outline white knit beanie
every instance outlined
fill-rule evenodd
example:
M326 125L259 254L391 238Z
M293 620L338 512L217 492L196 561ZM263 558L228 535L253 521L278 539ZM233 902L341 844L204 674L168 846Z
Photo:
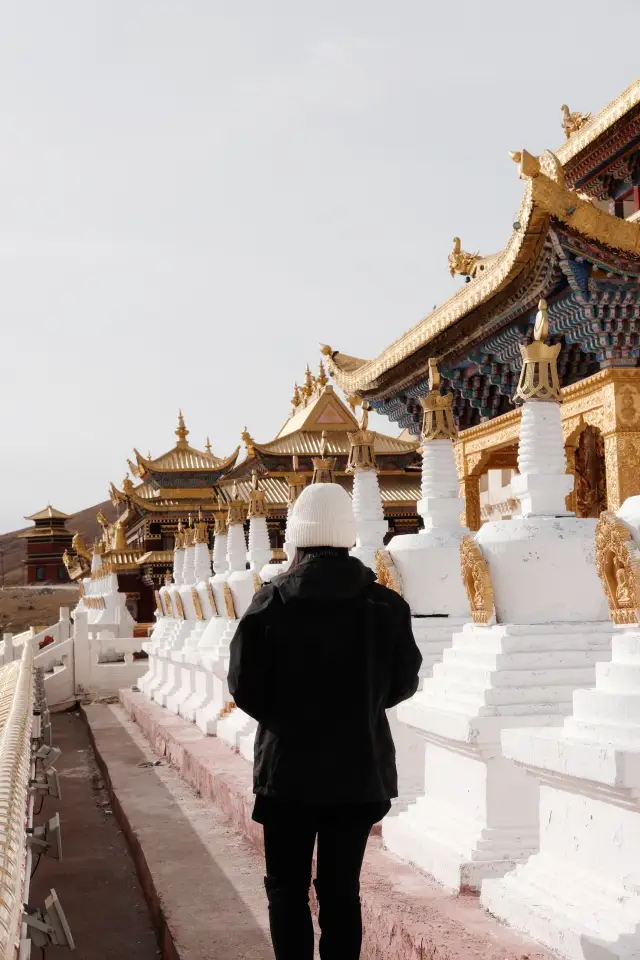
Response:
M296 501L287 526L288 540L296 547L324 546L342 548L352 548L356 540L356 527L350 495L339 485L334 483L316 483L305 487Z

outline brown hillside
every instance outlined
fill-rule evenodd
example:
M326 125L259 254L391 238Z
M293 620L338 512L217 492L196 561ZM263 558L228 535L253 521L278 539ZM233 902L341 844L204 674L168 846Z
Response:
M17 537L26 527L19 530L0 535L0 585L2 585L2 570L4 570L4 586L24 585L24 571L23 562L26 556L26 541ZM110 522L116 519L116 511L110 501L105 501L85 509L75 514L71 520L67 522L68 529L73 532L80 532L89 546L101 533L101 529L96 520L97 513L101 510Z

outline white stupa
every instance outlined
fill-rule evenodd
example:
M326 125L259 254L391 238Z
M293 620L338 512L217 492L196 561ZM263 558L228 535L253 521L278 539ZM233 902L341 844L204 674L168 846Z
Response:
M430 676L435 663L441 660L444 649L451 644L453 633L472 617L460 570L460 543L469 532L459 522L464 503L460 495L453 443L457 434L452 409L452 396L440 394L440 379L435 360L429 363L429 395L423 399L421 499L416 507L423 520L423 528L419 533L396 536L391 540L387 548L394 570L388 572L395 577L404 598L412 609L414 634L423 655L422 676ZM388 563L383 554L381 562Z
M374 449L376 432L368 430L368 405L365 400L362 405L362 412L358 432L349 433L350 449L347 471L353 475L352 505L356 524L357 541L351 553L372 569L376 570L376 554L384 545L384 539L388 531L388 523L385 519L376 468Z
M606 602L594 565L594 519L577 519L566 512L565 501L574 480L566 474L556 361L560 346L546 346L546 304L541 300L533 344L523 349L524 364L517 395L524 401L520 433L519 470L513 489L522 506L522 518L486 523L475 537L461 541L461 562L474 620L458 633L420 692L399 708L399 717L420 731L425 740L425 792L408 811L388 822L385 840L392 849L450 887L479 889L484 878L501 876L537 851L539 840L537 781L501 752L501 733L511 728L560 726L571 709L573 690L595 684L595 662L609 658L611 638Z
M493 913L573 960L629 960L640 957L640 496L627 499L617 514L602 513L596 529L596 564L606 592L614 628L611 661L597 663L595 688L574 692L572 713L558 730L516 729L503 733L503 753L536 777L540 784L540 851L502 879L483 883L482 900Z

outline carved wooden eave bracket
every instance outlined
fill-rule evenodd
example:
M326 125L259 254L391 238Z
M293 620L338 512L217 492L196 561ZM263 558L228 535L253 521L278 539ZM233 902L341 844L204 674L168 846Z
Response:
M375 359L368 361L357 360L327 347L323 348L330 372L339 386L348 394L383 395L393 369L463 318L490 301L521 274L540 248L540 238L553 219L589 241L640 259L640 223L625 221L595 207L591 202L565 186L561 165L556 157L547 150L539 159L523 150L510 156L519 164L520 176L527 182L516 224L503 251L492 258L485 269L455 294L395 341Z

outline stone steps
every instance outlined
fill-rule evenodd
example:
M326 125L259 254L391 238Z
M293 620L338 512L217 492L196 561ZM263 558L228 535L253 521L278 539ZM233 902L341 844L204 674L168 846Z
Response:
M362 897L365 932L362 960L425 960L428 956L444 960L517 960L525 955L531 960L551 960L552 954L500 925L481 909L477 897L472 895L454 896L414 868L402 862L383 849L379 837L370 841L362 876ZM251 765L215 737L204 736L193 725L163 709L140 694L128 690L120 692L122 705L160 757L171 762L185 781L198 792L202 802L209 804L212 816L222 815L238 834L249 840L257 852L262 847L262 829L250 819L253 804ZM191 894L198 902L202 886L201 878L194 873L191 882ZM227 956L237 960L245 955L230 951L212 950L208 956ZM140 798L136 803L141 830L145 830L144 801ZM257 857L253 869L260 882L264 868ZM261 909L266 918L266 905L263 901ZM254 953L256 960L260 960L262 954ZM208 909L215 909L215 902L211 902ZM96 737L99 752L100 738Z

